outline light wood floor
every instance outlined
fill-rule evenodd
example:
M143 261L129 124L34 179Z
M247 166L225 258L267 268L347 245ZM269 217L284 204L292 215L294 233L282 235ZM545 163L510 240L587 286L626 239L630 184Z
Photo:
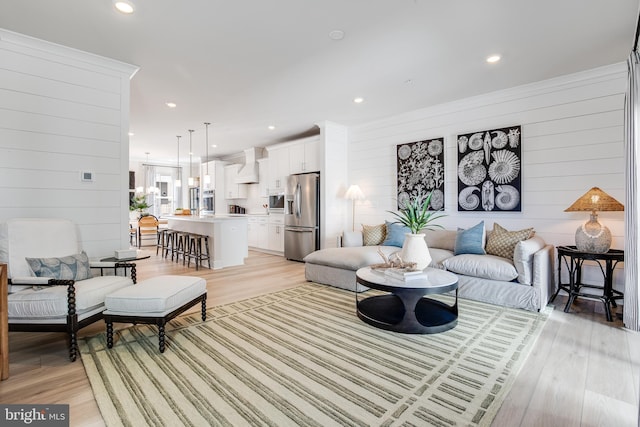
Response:
M620 320L610 323L606 322L600 303L579 300L568 314L563 312L565 299L559 297L555 303L556 307L544 330L492 425L497 426L636 426L640 380L640 335L624 329ZM0 383L0 403L70 404L71 426L104 426L81 361L69 363L64 335L57 333L27 333L11 332L10 337L10 378ZM260 294L295 286L304 282L304 265L275 256L252 251L245 266L213 271L204 269L197 272L153 255L150 259L138 262L138 280L164 274L185 274L203 276L208 282L208 307L248 298ZM97 322L81 331L81 335L91 335L104 330L104 323Z

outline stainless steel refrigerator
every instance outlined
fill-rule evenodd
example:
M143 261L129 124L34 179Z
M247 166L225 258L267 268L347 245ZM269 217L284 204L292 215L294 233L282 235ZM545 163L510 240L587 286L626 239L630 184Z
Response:
M320 232L319 228L320 220L320 177L319 173L302 174L290 175L287 179L287 184L285 190L285 233L284 250L285 258L292 260L301 261L308 254L320 248Z

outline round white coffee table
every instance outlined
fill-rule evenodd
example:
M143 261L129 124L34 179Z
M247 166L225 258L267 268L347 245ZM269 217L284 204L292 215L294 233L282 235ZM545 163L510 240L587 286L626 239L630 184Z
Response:
M403 333L422 334L440 333L456 326L458 315L458 283L457 276L447 271L431 268L424 269L427 274L426 279L399 280L391 277L380 270L373 270L369 267L364 267L356 271L356 282L372 289L388 292L386 294L366 297L366 291L360 294L365 296L361 300L356 292L356 309L358 317L365 322L379 328ZM455 290L455 301L452 306L425 296L432 294L441 294Z

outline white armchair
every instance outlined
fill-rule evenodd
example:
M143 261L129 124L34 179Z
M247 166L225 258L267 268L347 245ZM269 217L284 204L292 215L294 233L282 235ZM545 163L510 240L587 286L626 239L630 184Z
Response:
M31 331L68 332L70 361L75 361L77 354L77 334L78 330L102 318L105 297L112 292L135 283L136 279L135 263L112 263L112 267L124 267L125 276L93 276L91 269L108 266L103 262L92 264L82 250L76 225L68 219L11 219L0 224L0 262L8 265L9 292L7 308L10 331Z

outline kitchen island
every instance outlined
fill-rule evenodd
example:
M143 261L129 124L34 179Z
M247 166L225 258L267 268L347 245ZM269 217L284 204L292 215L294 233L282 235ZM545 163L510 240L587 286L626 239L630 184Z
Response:
M247 217L237 216L215 215L205 217L176 215L167 217L169 229L205 235L209 237L209 251L211 258L211 266L214 270L232 266L243 265L246 257L248 257L248 248Z

